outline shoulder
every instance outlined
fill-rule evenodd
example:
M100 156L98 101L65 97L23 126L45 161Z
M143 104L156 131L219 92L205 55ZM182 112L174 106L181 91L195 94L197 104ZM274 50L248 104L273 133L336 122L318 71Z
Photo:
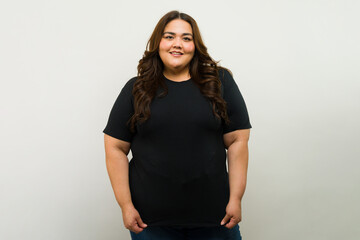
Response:
M122 87L120 87L119 95L118 96L118 100L121 101L125 101L125 99L131 99L132 102L133 100L133 88L134 84L137 79L137 77L133 77L129 79L124 83L123 83Z
M121 90L123 92L127 92L125 93L131 94L133 89L134 84L137 79L136 75L135 77L133 77L126 81Z
M223 67L219 66L218 69L219 78L221 82L224 86L229 85L234 81L232 72L231 71L231 70L225 67Z
M133 77L128 80L127 81L124 86L124 87L131 88L132 89L134 84L138 78L137 77L136 75L135 77Z
M218 66L218 71L220 79L221 78L225 77L225 75L229 74L233 75L232 74L231 70L227 68L222 66Z

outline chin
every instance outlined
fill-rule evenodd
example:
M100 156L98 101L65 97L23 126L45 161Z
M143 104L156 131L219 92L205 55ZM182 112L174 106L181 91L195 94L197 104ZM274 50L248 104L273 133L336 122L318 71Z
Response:
M178 69L183 68L187 65L180 64L182 65L173 65L170 67Z

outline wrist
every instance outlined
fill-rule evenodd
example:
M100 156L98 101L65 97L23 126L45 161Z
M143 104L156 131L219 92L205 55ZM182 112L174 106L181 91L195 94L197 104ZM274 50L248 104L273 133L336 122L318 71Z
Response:
M134 206L132 202L130 201L131 202L127 202L119 204L121 209L133 208Z
M229 202L241 204L241 200L242 200L240 197L236 196L230 196L229 201Z

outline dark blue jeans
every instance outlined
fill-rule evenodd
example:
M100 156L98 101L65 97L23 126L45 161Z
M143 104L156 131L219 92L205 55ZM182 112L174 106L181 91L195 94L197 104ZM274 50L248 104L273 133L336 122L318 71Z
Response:
M235 225L233 228L229 229L224 226L214 227L205 227L189 228L171 227L149 226L141 232L137 234L131 231L130 230L131 239L134 240L243 240L239 229L239 225Z

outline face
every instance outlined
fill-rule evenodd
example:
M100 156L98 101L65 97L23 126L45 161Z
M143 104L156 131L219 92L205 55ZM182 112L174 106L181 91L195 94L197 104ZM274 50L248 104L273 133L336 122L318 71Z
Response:
M187 22L181 19L174 19L167 24L164 30L162 38L159 45L159 54L161 59L164 64L165 70L178 71L184 70L189 64L194 55L195 49L193 38L191 25ZM178 52L180 54L175 54L174 52Z

